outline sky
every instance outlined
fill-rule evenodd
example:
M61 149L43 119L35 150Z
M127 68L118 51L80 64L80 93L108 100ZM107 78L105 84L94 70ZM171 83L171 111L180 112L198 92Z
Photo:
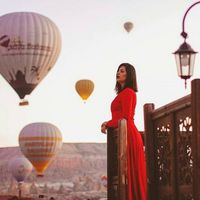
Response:
M143 106L147 103L154 103L156 109L177 99L189 94L191 91L190 86L191 80L200 77L200 59L198 53L195 60L194 74L191 79L187 82L187 89L184 88L184 81L178 77L173 53L182 44L183 40L180 35L183 16L188 7L196 1L180 0L170 0L166 1L152 0L142 0L138 1L134 0L45 0L14 0L8 0L1 3L0 12L0 16L9 13L22 11L39 13L48 17L56 24L60 31L62 39L62 48L58 59L53 68L30 95L26 98L29 102L29 106L19 107L19 98L15 92L2 76L0 76L0 147L14 146L18 146L18 136L23 127L30 123L37 122L48 122L57 126L61 131L63 138L63 142L106 142L106 136L100 132L101 123L111 118L110 105L116 95L114 91L116 70L121 63L128 62L134 65L137 73L138 88L137 99L137 106L135 112L135 123L140 131L144 130ZM200 17L200 6L196 5L187 15L185 29L189 37L187 41L195 51L200 51L200 28L198 20ZM95 84L95 89L85 104L76 92L74 85L80 79L91 79ZM129 34L124 30L123 25L127 21L131 21L135 25Z

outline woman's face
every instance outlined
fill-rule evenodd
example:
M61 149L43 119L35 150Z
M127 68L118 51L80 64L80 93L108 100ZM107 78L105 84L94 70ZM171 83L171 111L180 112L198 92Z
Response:
M119 84L123 86L125 83L127 76L127 74L125 66L121 66L117 72L116 76L116 80Z

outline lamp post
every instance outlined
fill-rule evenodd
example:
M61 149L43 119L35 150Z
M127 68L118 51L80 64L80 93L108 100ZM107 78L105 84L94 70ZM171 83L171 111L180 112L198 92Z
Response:
M185 20L188 13L191 9L193 7L198 4L200 4L200 1L198 1L190 6L185 13L183 18L182 25L182 30L181 35L184 39L183 45L182 43L179 48L174 52L176 61L178 75L183 79L185 80L185 89L186 87L186 81L193 75L193 71L194 67L195 56L197 52L193 50L191 46L186 42L186 39L188 35L185 31Z

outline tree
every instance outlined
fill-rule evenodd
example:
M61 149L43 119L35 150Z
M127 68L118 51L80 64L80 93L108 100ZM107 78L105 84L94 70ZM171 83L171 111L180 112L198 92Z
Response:
M30 187L29 193L32 194L38 194L38 190L37 187L34 182L33 182Z
M65 189L63 185L64 184L60 184L60 186L57 192L59 194L64 194Z

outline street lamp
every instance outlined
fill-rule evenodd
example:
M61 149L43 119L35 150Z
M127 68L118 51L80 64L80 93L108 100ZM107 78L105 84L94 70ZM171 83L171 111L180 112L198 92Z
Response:
M183 79L185 80L185 89L186 87L186 80L190 78L193 74L195 56L197 52L193 50L191 46L186 42L186 39L188 35L185 31L185 22L186 16L191 8L200 3L200 1L198 1L190 6L185 13L183 18L182 25L182 31L181 35L184 39L184 40L183 44L181 44L177 51L174 52L176 61L178 75Z

